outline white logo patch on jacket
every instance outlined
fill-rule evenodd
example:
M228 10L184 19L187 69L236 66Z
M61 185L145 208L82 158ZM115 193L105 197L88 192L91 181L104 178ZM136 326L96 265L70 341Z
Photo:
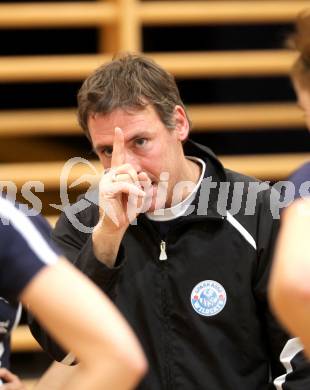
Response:
M211 280L205 280L197 284L193 289L191 295L191 303L195 311L199 314L203 316L213 316L217 314L222 311L225 306L227 299L226 291L223 286L219 283L215 281Z

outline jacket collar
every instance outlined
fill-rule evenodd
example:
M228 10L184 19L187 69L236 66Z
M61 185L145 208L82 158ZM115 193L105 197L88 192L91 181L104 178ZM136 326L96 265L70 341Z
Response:
M184 146L184 150L185 154L199 157L205 161L206 167L205 177L199 192L197 194L196 201L199 208L196 210L195 215L196 219L204 218L223 219L226 215L226 211L220 213L218 209L218 204L219 190L221 183L227 182L227 176L224 167L213 152L207 147L190 140L188 140Z
M206 162L207 166L206 173L207 176L212 176L213 181L218 182L227 181L226 173L222 164L215 155L212 150L205 146L188 139L183 147L185 155L188 155L198 157L202 159Z
M218 196L220 184L222 182L227 182L227 178L224 167L211 150L207 147L191 140L187 140L183 147L185 155L197 157L205 161L206 165L206 170L203 184L197 192L194 202L195 206L195 211L188 215L178 218L178 222L188 222L194 219L195 221L209 219L214 219L223 220L227 216L225 212L221 211L221 214L218 210ZM146 216L141 213L138 217L138 223L147 220ZM209 185L212 181L212 186Z

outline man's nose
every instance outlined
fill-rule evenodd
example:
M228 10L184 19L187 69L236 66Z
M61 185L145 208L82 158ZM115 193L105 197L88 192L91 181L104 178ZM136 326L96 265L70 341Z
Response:
M125 163L131 164L136 171L137 173L141 172L141 167L139 159L135 154L130 151L126 151L125 154Z

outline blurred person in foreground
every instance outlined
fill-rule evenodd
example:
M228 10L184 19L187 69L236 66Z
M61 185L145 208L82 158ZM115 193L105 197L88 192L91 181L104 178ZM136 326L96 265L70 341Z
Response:
M292 334L299 336L310 358L310 195L309 191L310 185L310 160L297 170L290 179L295 186L295 197L305 199L297 199L282 213L281 226L270 285L270 300L276 313ZM296 24L296 32L293 36L293 40L298 51L298 57L292 69L291 76L298 100L298 104L304 112L307 126L310 131L310 8L298 16Z
M78 362L77 366L69 372L59 388L66 390L132 389L146 370L146 362L137 341L129 327L113 305L88 279L57 253L57 249L50 246L50 228L41 216L28 218L11 203L0 196L0 285L1 306L0 363L1 390L21 390L25 388L19 379L9 371L9 346L6 341L11 330L17 322L19 314L13 318L8 315L4 322L4 306L20 301L30 310L63 347L71 352L70 359Z

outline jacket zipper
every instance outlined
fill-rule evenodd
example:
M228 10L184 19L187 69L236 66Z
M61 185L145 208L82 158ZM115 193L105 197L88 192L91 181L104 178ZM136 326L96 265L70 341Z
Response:
M160 245L160 253L159 260L164 261L166 261L168 259L166 251L166 242L163 240L161 240Z

